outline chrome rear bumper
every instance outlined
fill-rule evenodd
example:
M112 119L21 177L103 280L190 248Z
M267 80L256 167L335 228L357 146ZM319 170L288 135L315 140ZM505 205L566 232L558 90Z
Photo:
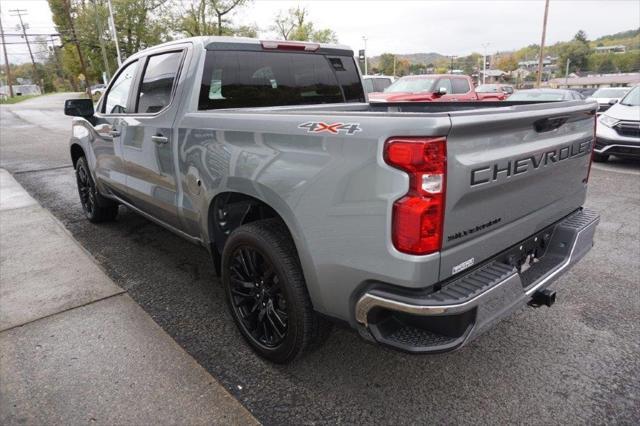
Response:
M535 292L548 286L588 252L593 244L593 236L600 217L595 212L583 209L570 215L553 226L551 237L544 255L525 272L520 272L514 267L495 259L489 261L479 268L443 285L441 289L425 296L409 296L384 289L375 289L365 292L358 300L355 306L355 320L363 327L368 330L378 342L412 352L440 352L461 346L519 307L527 303ZM428 317L442 317L437 320L441 324L448 317L459 323L463 317L469 324L458 327L459 332L450 332L447 340L432 330L425 334L422 326L429 328L429 322L422 319ZM420 337L413 344L407 345L407 335ZM401 329L408 321L411 333ZM394 338L396 334L402 336L401 343ZM391 324L388 318L395 317ZM436 344L430 345L432 339Z

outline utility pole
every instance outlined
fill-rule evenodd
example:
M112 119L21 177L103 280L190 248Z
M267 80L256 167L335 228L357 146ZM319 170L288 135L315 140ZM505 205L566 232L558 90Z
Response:
M90 98L92 96L87 72L84 60L80 46L77 36L73 19L71 15L69 0L64 0L63 4L65 9L66 14L69 20L70 25L72 34L73 41L76 47L82 72L85 78L86 91Z
M9 64L7 51L5 42L4 31L2 26L1 17L1 12L0 15L0 31L2 42L4 55L5 65L7 76L7 83L9 90L10 97L14 97L12 85L10 66Z
M458 57L456 55L452 55L450 56L451 62L450 69L450 73L453 74L454 68L454 59Z
M570 62L571 62L570 58L567 58L566 64L565 77L565 85L568 89L568 78Z
M105 69L107 82L106 83L110 80L110 71L109 66L106 49L103 37L103 32L102 23L98 14L97 4L95 0L91 0L94 6L94 10L96 25L97 32L102 53L103 61Z
M364 36L362 38L364 42L364 74L367 75L368 75L367 56L367 38L368 37Z
M112 5L111 0L107 0L111 26L111 30L112 34L115 44L117 54L118 66L121 66L122 64L121 52L120 52L118 40L116 30L115 21L113 15Z
M543 24L542 35L540 47L539 60L538 66L537 85L538 89L541 85L543 68L544 53L544 49L546 33L548 13L549 4L549 0L545 0L545 6Z
M393 59L393 75L395 78L396 74L396 57L394 54Z
M486 71L487 51L487 47L488 47L490 43L484 43L480 46L482 46L484 50L483 59L483 71L482 84L485 84L486 78Z
M20 27L22 30L23 34L28 50L31 59L33 70L33 78L36 83L38 80L38 74L35 62L33 55L28 37L26 33L26 27L22 20L22 16L28 14L25 9L14 9L9 11L11 16L18 16L20 23Z

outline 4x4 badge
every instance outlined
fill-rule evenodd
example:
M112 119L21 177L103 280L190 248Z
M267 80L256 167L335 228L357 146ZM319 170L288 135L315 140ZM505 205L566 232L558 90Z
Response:
M306 129L308 133L321 133L325 132L333 134L339 134L341 131L348 135L352 135L362 130L359 125L359 123L330 123L332 124L321 122L305 122L307 123L300 124L297 128Z

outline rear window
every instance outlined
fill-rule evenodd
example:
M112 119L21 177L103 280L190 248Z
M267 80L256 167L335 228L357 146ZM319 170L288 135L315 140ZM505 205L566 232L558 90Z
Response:
M279 106L352 102L364 102L364 92L352 57L327 57L323 55L279 52L209 51L206 58L199 100L199 110L231 108Z

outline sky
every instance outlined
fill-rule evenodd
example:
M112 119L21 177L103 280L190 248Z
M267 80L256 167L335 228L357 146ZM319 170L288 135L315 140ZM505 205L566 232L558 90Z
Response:
M311 20L317 29L330 28L336 32L339 42L358 50L364 47L363 35L367 37L368 56L378 55L385 52L400 53L435 52L447 55L462 55L483 51L483 44L488 43L487 52L505 51L540 42L545 0L453 0L447 1L425 0L305 0L254 0L251 4L235 12L234 21L239 24L258 24L263 39L276 34L270 29L278 12L300 5L307 8ZM591 39L601 36L640 27L640 0L550 0L546 44L569 40L582 28ZM54 31L47 0L0 0L2 23L6 33L16 33L17 17L10 16L9 10L19 7L29 12L23 19L30 24L30 33L48 33ZM11 62L25 62L29 59L25 45L13 44L7 47ZM7 43L20 41L19 37L7 37Z

